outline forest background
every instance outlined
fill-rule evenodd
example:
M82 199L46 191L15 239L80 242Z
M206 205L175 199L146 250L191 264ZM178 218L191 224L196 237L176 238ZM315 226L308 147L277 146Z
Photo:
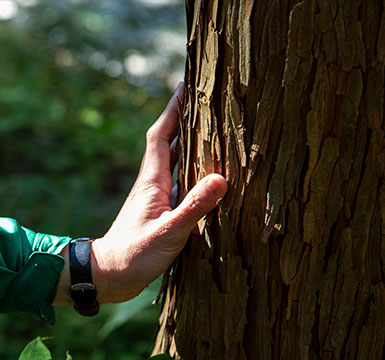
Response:
M98 237L103 235L113 220L135 180L144 150L146 131L162 111L178 82L183 80L186 35L183 1L179 0L64 0L0 0L0 152L1 166L0 189L0 216L14 217L24 226L36 231L61 235ZM159 285L155 282L134 301L122 304L104 306L99 316L91 319L79 317L71 308L58 308L57 313L57 324L53 327L36 320L7 315L0 315L0 359L16 359L27 342L38 336L51 338L45 342L52 352L54 359L64 359L67 349L75 360L123 359L128 360L147 359L152 349L157 328L159 307L152 305Z

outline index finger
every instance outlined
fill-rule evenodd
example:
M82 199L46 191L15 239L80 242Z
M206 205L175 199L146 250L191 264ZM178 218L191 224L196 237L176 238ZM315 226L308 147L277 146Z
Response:
M161 115L152 127L147 131L147 140L146 149L140 174L141 178L144 174L147 179L150 179L153 183L158 183L163 188L168 188L168 184L171 180L170 159L170 144L178 131L179 127L179 119L178 102L182 95L183 91L183 83L181 83Z
M184 87L184 83L180 82L174 94L168 103L166 107L155 123L151 127L147 133L147 138L151 137L151 140L157 139L161 141L166 141L170 144L175 137L178 130L179 124L179 103L182 99Z

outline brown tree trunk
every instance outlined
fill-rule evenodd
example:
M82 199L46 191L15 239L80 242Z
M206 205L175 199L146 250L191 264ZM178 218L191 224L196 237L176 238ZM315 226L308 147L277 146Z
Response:
M181 165L179 176L183 196L201 177L212 172L224 173L229 183L229 192L216 210L199 223L199 232L193 233L185 249L174 265L166 285L155 353L168 352L177 359L232 359L382 359L385 355L385 298L384 275L385 251L385 184L384 93L385 17L384 2L377 0L195 0L187 3L188 32L186 86L181 125Z

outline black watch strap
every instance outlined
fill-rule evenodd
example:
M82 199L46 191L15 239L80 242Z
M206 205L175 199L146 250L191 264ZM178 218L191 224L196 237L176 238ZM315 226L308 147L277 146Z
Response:
M96 288L92 280L92 275L90 257L91 247L93 239L88 238L79 238L71 241L70 246L69 260L70 264L70 272L71 280L70 295L74 303L75 310L80 314L86 316L93 316L98 314L100 306L96 299Z

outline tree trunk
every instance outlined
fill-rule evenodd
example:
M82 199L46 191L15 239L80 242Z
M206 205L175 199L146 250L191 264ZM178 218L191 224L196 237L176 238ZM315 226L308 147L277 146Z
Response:
M166 283L155 353L166 352L178 359L230 360L247 359L382 359L385 354L385 298L384 275L385 251L385 183L384 94L385 16L384 4L378 0L210 0L187 0L188 31L186 80L181 127L181 150L179 180L182 196L203 176L212 172L224 173L229 183L229 192L216 210L199 222L199 230L192 234L188 244L174 265Z

